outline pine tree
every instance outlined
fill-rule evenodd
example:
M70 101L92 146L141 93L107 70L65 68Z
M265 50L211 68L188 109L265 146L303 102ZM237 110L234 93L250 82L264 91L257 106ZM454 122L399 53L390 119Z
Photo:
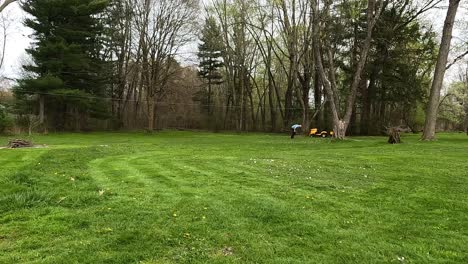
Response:
M23 22L33 30L34 43L31 48L27 50L33 60L33 64L23 66L28 76L20 80L16 92L17 98L21 100L24 95L36 95L37 100L31 102L36 104L39 102L38 110L41 124L43 123L46 115L53 127L60 129L66 129L72 127L79 129L86 124L87 116L100 117L106 110L106 105L99 99L107 95L105 81L100 73L104 67L104 63L100 57L100 52L102 48L101 36L102 28L98 16L108 4L108 0L27 0L23 2L22 8L31 16ZM74 122L70 123L71 116Z
M202 44L199 45L199 49L198 56L200 61L199 66L199 73L200 77L206 80L208 90L206 93L206 99L204 100L207 106L208 113L212 114L212 99L213 93L212 89L213 85L218 85L223 83L223 77L221 71L220 71L224 64L223 64L221 56L224 49L220 30L214 18L207 18L202 33L201 40Z

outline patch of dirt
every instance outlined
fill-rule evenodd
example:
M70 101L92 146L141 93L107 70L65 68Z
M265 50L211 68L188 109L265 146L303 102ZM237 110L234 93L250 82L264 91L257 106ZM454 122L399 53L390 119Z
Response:
M224 256L230 256L234 254L233 249L232 247L227 247L223 248L222 252Z
M48 148L48 146L46 145L35 145L31 147L28 147L28 148L32 149L31 148L35 149ZM9 149L14 150L19 148L4 147L0 147L0 150L7 149Z

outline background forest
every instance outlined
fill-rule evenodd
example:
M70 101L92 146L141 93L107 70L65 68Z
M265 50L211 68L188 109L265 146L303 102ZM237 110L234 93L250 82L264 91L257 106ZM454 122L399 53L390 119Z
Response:
M194 0L26 0L19 2L28 16L24 24L33 30L34 44L27 50L30 60L24 62L23 72L12 89L0 93L0 131L20 132L79 131L122 129L131 130L140 129L157 130L165 128L280 132L288 129L295 122L307 128L315 127L355 135L380 135L390 126L399 126L413 132L423 131L439 54L440 35L424 17L426 13L442 4L458 5L460 1L377 1L349 0L329 1L293 0L289 1L267 0L217 0L201 2ZM452 47L452 60L444 64L444 68L459 67L459 74L438 100L438 130L468 130L468 71L463 62L466 46ZM197 60L194 67L190 58ZM466 24L460 27L466 32Z

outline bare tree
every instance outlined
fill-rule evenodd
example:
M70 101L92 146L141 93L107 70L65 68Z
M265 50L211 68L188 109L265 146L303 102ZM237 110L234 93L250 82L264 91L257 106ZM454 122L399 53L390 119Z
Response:
M285 64L280 57L278 61L283 65L281 66L285 69L285 73L287 78L287 85L285 93L285 108L284 127L287 127L292 118L293 108L293 95L297 85L298 70L299 64L298 60L299 52L298 39L300 19L304 17L297 13L298 8L296 0L289 1L282 0L278 1L272 1L278 10L278 22L281 29L283 41L287 50L282 52L288 60L288 64Z
M341 139L345 138L347 129L351 120L352 115L359 85L361 81L361 76L365 66L372 39L372 32L379 18L383 8L383 1L379 0L368 0L367 15L367 30L366 37L360 48L359 60L355 66L354 77L349 92L347 100L345 102L344 113L341 113L340 108L339 90L337 84L335 73L335 68L333 64L333 52L329 45L322 45L321 32L321 27L319 21L319 5L317 0L312 0L312 6L314 18L313 35L314 48L316 61L322 83L324 85L332 113L335 133L335 137ZM322 56L322 49L324 49L324 55L328 60L328 74L324 66ZM324 13L328 12L327 6ZM332 32L326 32L328 35Z
M283 43L279 43L273 38L276 50L275 54L284 72L287 79L286 89L284 99L285 106L283 119L285 128L291 122L294 115L294 107L293 102L298 101L302 108L302 125L308 130L310 122L310 118L309 114L310 108L310 92L314 70L314 64L312 42L312 25L311 6L309 0L295 0L289 1L282 0L278 1L272 1L272 5L277 9L277 24L281 33L278 37Z
M275 39L276 28L275 25L275 6L271 4L267 5L263 3L258 3L257 8L257 13L256 20L252 21L252 18L249 19L249 30L252 37L259 52L264 68L262 79L262 84L264 89L262 94L263 104L262 115L264 128L266 125L266 108L269 108L270 122L271 127L269 131L276 131L278 115L277 111L279 110L281 119L284 119L283 104L280 95L280 91L274 68L274 60L273 56L278 53L274 48L278 46L278 44Z
M429 100L426 111L426 120L422 140L434 140L435 136L438 112L442 86L447 66L448 57L450 50L453 28L460 0L450 0L446 18L444 25L442 38L437 62L435 71Z
M253 63L258 53L257 47L253 45L254 41L248 31L249 30L248 15L251 10L253 1L248 0L215 0L213 7L220 27L225 48L223 55L224 65L226 73L226 81L227 91L225 123L230 115L234 116L236 129L241 131L247 129L247 106L249 100L252 107L252 88L251 84ZM228 111L233 108L237 111Z
M134 31L132 27L134 20L134 15L133 2L130 0L112 1L102 16L101 20L105 26L105 35L107 36L104 51L103 49L104 60L110 61L112 66L109 70L110 88L110 92L113 100L112 107L112 113L120 123L115 125L119 128L124 124L123 117L130 98L133 94L135 85L135 81L137 74L134 73L137 67L132 51L133 40L133 35Z
M0 36L1 40L0 47L0 69L2 69L4 64L6 52L7 41L8 35L8 31L10 27L11 23L8 13L0 13Z
M139 0L136 4L135 28L137 32L138 38L136 49L137 56L141 65L141 71L140 88L146 99L148 110L148 128L151 132L155 128L156 108L157 101L162 99L168 91L168 82L170 78L175 72L176 58L180 49L194 39L195 28L194 23L197 19L198 0Z

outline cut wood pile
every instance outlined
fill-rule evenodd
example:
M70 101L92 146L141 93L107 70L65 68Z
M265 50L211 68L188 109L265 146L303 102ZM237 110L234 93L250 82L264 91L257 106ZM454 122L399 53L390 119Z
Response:
M391 127L393 128L389 128L388 131L389 138L388 143L393 144L400 144L401 142L401 129L397 127Z
M12 149L21 148L29 148L34 146L32 142L26 140L18 139L13 139L15 140L10 140L8 144L8 148L14 148Z

